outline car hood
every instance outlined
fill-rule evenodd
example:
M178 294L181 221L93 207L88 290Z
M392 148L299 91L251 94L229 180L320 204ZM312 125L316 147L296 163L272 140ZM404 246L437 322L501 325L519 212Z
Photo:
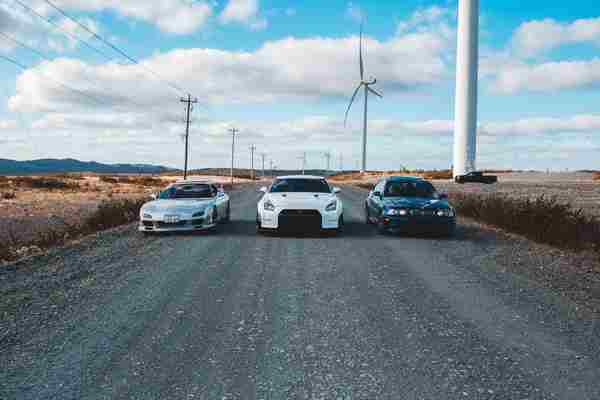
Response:
M431 208L436 209L445 208L449 208L449 204L445 199L441 200L428 198L410 197L394 197L392 198L384 198L384 206L394 208Z
M185 213L196 212L200 210L203 210L214 203L214 199L159 199L146 203L142 208L143 212L154 213Z
M291 209L320 209L325 207L334 200L337 198L334 194L326 193L268 193L268 199L277 207Z

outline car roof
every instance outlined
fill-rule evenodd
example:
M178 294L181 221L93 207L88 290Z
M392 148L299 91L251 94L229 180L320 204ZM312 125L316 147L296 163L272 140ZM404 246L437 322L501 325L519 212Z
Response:
M185 179L179 180L173 183L173 185L188 184L213 184L215 183L205 179L195 179L191 178L193 179Z
M286 176L279 176L275 179L312 179L317 180L326 179L322 176L306 175L290 175Z
M426 179L420 178L422 177L408 176L390 176L385 178L386 181L399 182L408 182L423 181Z

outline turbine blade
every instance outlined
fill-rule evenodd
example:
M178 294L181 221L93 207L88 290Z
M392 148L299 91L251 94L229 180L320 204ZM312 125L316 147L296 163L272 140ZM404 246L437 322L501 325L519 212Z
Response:
M360 75L361 81L364 80L364 64L362 50L362 45L363 27L363 23L361 22L360 30L359 47L359 55L360 71Z
M379 93L373 89L369 86L367 86L368 90L372 93L381 98L383 98L383 96Z
M362 81L358 86L354 92L352 96L349 104L346 111L345 115L344 126L346 126L348 115L348 114L353 103L359 91L363 85Z

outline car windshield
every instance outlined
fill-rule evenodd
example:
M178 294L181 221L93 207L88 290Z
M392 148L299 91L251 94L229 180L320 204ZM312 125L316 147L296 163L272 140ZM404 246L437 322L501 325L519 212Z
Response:
M323 179L311 179L294 178L290 179L277 179L272 185L270 191L272 193L295 192L322 193L331 193L331 190L327 182Z
M160 199L186 199L207 198L211 198L215 196L214 190L212 189L211 185L207 184L182 184L180 185L173 185L169 187L165 190L160 193L159 196Z
M437 198L439 197L434 187L429 182L421 181L416 181L412 182L390 182L386 185L384 195L386 197L410 197L433 198Z

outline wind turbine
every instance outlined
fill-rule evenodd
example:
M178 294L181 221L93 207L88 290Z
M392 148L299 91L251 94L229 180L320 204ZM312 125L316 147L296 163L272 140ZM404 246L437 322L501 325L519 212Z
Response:
M359 45L359 58L360 78L360 82L358 86L355 90L352 96L345 115L344 125L346 125L349 111L357 95L362 87L364 90L364 116L363 125L362 148L362 164L360 172L365 174L366 170L366 161L367 139L368 102L368 98L369 92L381 98L383 97L370 86L376 85L377 79L371 76L369 80L364 80L364 65L362 47L362 41L363 27L361 23Z

